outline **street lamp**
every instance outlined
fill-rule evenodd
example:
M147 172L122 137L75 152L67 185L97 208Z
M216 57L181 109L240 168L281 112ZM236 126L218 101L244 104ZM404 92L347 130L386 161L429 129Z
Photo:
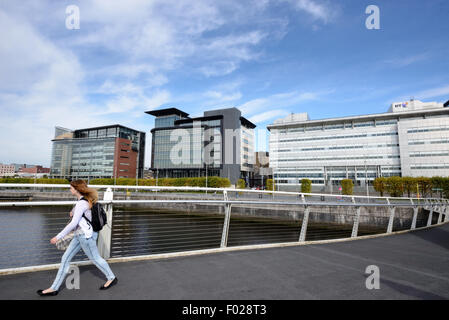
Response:
M368 183L367 174L367 169L366 160L364 160L365 170L365 182L366 188L367 198L368 196L369 197L369 187ZM368 199L369 202L369 198Z

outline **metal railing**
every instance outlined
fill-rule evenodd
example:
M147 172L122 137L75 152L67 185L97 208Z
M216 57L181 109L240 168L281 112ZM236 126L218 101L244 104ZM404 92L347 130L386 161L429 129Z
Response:
M105 206L109 222L100 233L98 244L102 257L107 258L175 252L258 244L285 243L302 243L319 240L353 238L373 234L387 234L395 231L410 230L449 221L449 203L447 199L432 198L428 199L381 197L351 196L220 188L133 186L89 186L98 189L106 189L100 202ZM0 203L0 269L28 265L38 265L59 262L62 252L57 250L48 241L61 230L68 221L68 214L75 201L9 201ZM167 199L114 199L113 190L135 189L135 196L147 197L156 195ZM0 188L43 188L68 189L68 185L0 184ZM205 199L185 199L190 193L179 194L174 192L209 192L194 195ZM84 254L80 253L74 260L86 260ZM182 213L173 209L176 205L188 212ZM270 210L267 214L257 214L258 210ZM54 207L67 208L55 211ZM271 213L279 218L270 217ZM203 207L208 210L198 210Z

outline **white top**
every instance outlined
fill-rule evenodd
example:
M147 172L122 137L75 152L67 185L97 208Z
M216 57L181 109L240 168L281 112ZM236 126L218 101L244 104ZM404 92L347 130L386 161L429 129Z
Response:
M85 216L91 221L92 217L90 208L89 207L89 202L84 200L79 200L76 204L73 210L73 216L71 222L55 237L59 240L65 236L70 232L76 228L80 229L87 239L91 237L93 233L92 227L83 217L83 212Z

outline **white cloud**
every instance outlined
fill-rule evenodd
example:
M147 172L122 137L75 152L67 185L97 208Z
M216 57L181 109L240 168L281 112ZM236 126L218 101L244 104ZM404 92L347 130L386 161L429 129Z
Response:
M338 13L337 8L334 4L332 5L328 2L321 1L315 0L280 0L282 1L286 1L290 3L296 10L304 12L308 14L315 20L319 20L323 22L323 23L327 23L334 19ZM316 28L316 25L313 26Z
M248 120L256 124L264 122L270 120L274 118L279 118L284 117L290 113L286 110L279 109L273 110L263 112L252 117Z
M84 72L77 58L70 51L62 50L40 35L27 22L10 17L4 12L0 10L0 35L1 39L0 62L0 81L2 93L0 97L0 107L2 111L2 136L11 135L14 139L0 139L0 148L8 151L0 161L5 162L34 162L48 164L51 153L51 141L55 125L60 125L68 127L93 124L95 120L91 116L91 110L89 104L85 103L80 85L84 76Z
M449 86L444 86L440 87L434 88L419 92L416 95L417 98L422 99L427 99L431 98L444 97L444 99L449 99Z
M110 0L77 0L80 11L80 30L69 31L65 29L65 2L42 1L37 4L30 0L25 0L18 2L4 2L0 7L0 107L2 111L2 126L1 133L11 135L15 139L1 139L0 148L9 151L0 162L34 162L49 165L54 126L77 128L109 124L111 119L118 119L121 115L124 123L130 121L142 112L176 100L169 89L163 87L170 82L170 72L192 72L196 76L217 77L234 73L244 62L255 61L264 55L261 44L284 37L287 23L285 18L274 17L269 9L272 1L264 0L212 2L207 0L142 0L116 1L112 4ZM314 98L304 93L293 92L285 95L275 95L250 101L243 105L248 114L256 112L258 107L281 109L301 101ZM243 98L238 87L232 89L206 88L201 98L206 98L203 105L214 106L227 106ZM297 2L298 8L315 19L322 20L328 19L325 8L313 0ZM94 100L97 94L103 98Z
M242 96L243 95L239 92L235 92L227 94L219 91L208 91L204 93L204 97L214 100L222 102L232 101L239 100Z
M258 98L248 101L237 107L241 110L242 114L246 116L249 116L256 112L260 112L261 110L265 110L275 108L283 108L295 106L306 101L316 100L321 96L329 94L332 91L320 92L300 92L295 91L291 92L283 93L271 95L267 97L262 98Z
M129 112L133 111L133 115L138 117L142 117L143 111L150 110L154 109L170 101L170 93L166 90L162 90L156 92L150 97L141 94L135 95L123 95L121 94L106 103L106 109L95 114L98 116L107 114L120 113L125 113L129 115Z
M388 104L391 104L393 102L406 101L413 97L413 98L418 99L424 101L428 101L429 99L433 99L438 98L443 99L439 102L446 102L449 98L449 86L447 85L445 86L437 87L416 92L410 92L409 96L404 95L402 96L393 98L391 101L388 101Z
M207 77L220 76L227 75L231 73L236 70L238 66L236 62L232 61L217 61L215 62L211 62L210 64L200 67L199 70Z
M409 56L405 56L398 58L388 59L383 62L390 66L399 67L403 67L423 61L427 60L431 57L429 53L421 53L423 54L418 54Z

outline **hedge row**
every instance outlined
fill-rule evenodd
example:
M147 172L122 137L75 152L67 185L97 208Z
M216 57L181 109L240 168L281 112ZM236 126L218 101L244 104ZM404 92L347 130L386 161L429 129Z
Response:
M206 187L206 177L196 177L192 178L162 178L158 179L157 184L159 186L183 186ZM32 178L0 178L0 183L35 184L69 184L70 182L65 179L58 179L40 178L36 179ZM123 185L136 186L136 179L126 178L119 178L117 179L109 178L103 179L93 179L88 182L92 185ZM223 188L230 187L231 184L229 179L213 176L207 178L207 186L213 188ZM156 186L156 179L138 179L137 182L139 186Z
M206 177L193 177L191 178L159 178L157 181L157 186L173 186L180 187L184 186L201 187L206 187ZM123 185L136 186L136 179L126 178L120 178L116 179L110 178L105 179L95 179L89 181L91 185ZM207 178L207 187L214 188L225 188L231 186L229 179L212 176ZM137 179L137 185L142 186L156 186L156 180L157 179Z
M40 178L35 179L33 178L0 178L0 183L12 183L19 184L17 183L24 184L35 184L33 183L40 184L69 184L69 181L65 179L60 179Z

